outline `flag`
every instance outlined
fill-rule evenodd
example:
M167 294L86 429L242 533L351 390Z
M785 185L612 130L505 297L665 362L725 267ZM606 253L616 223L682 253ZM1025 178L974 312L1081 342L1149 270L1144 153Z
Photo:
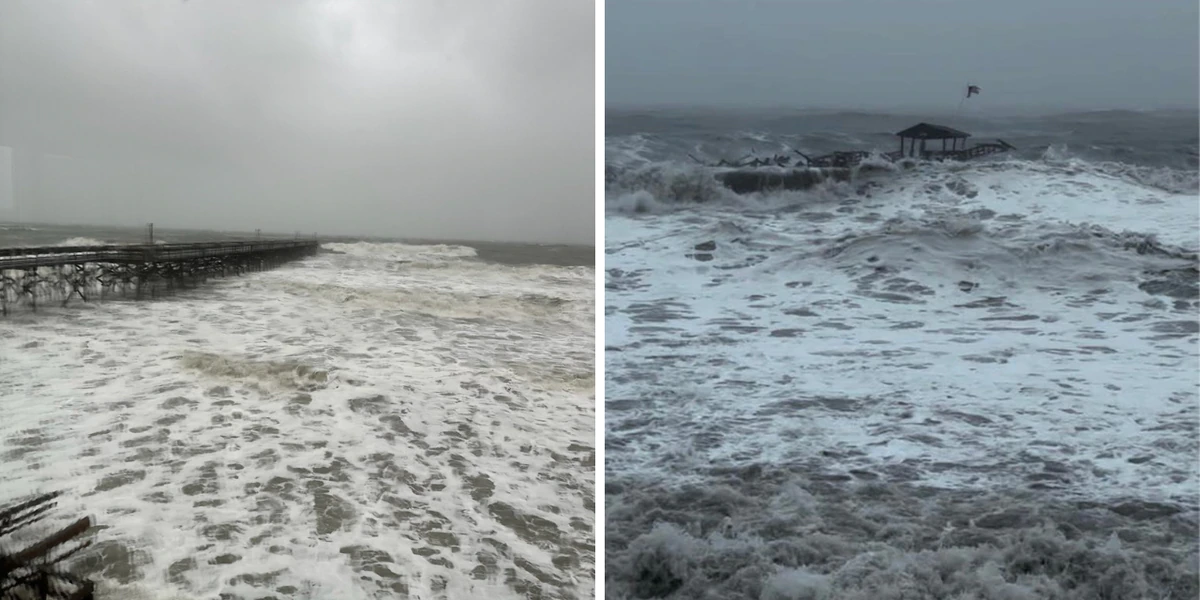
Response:
M967 90L967 99L974 95L980 94L980 88L975 85L968 85Z

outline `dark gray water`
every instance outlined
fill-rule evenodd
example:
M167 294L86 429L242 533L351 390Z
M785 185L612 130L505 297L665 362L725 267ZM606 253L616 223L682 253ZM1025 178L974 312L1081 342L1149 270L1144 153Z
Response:
M533 244L447 240L418 240L397 238L330 236L320 236L321 242L336 243L373 242L378 243L406 243L416 245L450 244L474 248L478 259L489 263L517 265L590 266L594 264L595 249L591 246L552 244ZM151 234L145 227L90 226L0 222L0 247L23 246L64 245L68 242L84 245L92 243L130 244L148 243ZM181 243L211 241L231 241L255 239L256 233L173 229L154 229L153 238L158 243ZM263 239L292 239L298 235L263 233Z
M793 112L644 111L609 112L607 126L605 353L606 589L609 598L805 600L1177 599L1198 597L1200 572L1200 402L1195 375L1200 353L1200 203L1197 198L1197 112L1105 112L1049 115L976 116ZM897 132L921 120L973 132L973 141L1006 140L1019 152L979 162L887 169L800 192L733 195L687 155L710 161L799 150L811 155L836 150L893 150Z

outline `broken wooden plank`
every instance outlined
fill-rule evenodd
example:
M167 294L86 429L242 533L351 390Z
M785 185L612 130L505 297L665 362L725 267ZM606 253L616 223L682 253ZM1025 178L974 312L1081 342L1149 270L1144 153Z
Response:
M24 550L9 556L0 556L0 577L12 571L26 566L32 561L47 554L51 550L86 532L91 526L91 517L84 517L66 527L34 544Z
M61 492L50 492L4 509L0 509L0 527L6 526L8 522L18 517L19 513L36 506L45 504L52 501L61 495Z

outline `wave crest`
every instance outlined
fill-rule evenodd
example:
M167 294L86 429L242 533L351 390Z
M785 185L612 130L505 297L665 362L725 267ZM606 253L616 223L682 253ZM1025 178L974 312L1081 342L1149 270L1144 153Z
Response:
M1065 144L1050 145L1042 154L1041 160L1047 164L1092 172L1117 178L1127 182L1178 194L1193 194L1200 193L1200 170L1174 168L1167 166L1156 166L1131 164L1115 161L1089 161L1076 154Z
M1200 268L1200 261L1195 251L1162 243L1152 234L1128 231L1117 232L1095 224L1025 224L1021 226L990 225L967 214L951 212L940 216L902 217L892 219L870 230L843 236L832 241L821 250L822 255L850 273L918 271L971 280L993 277L1001 282L1055 284L1076 283L1092 287L1106 282L1140 278L1145 275L1168 276L1182 284Z
M420 245L393 243L353 242L355 243L326 243L321 246L327 250L359 258L384 261L401 262L442 262L473 258L476 256L476 250L468 246L442 244Z
M606 191L612 195L611 207L621 212L655 212L667 208L673 204L704 204L730 200L735 196L713 177L713 171L703 166L671 163L660 163L641 167L622 168L610 166L607 171Z
M197 371L214 378L231 380L241 383L260 383L282 388L310 391L325 388L328 384L330 375L327 370L320 369L295 361L281 361L257 360L246 357L231 356L205 352L185 351L180 358L180 363L186 368Z

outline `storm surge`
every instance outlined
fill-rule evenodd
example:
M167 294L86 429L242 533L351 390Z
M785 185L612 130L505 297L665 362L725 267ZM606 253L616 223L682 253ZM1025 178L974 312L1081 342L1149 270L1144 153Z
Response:
M1197 595L1200 401L1195 382L1200 301L1195 168L1175 163L1156 145L1143 161L1113 162L1113 152L1071 153L1061 148L973 163L880 168L802 191L737 195L718 183L710 169L687 163L686 154L713 148L714 140L751 139L750 134L660 134L610 138L606 221L606 587L609 598L895 599L1180 598ZM753 143L800 146L808 138L762 135Z
M532 263L502 264L480 260L471 246L362 243L327 244L321 254L274 271L221 280L158 302L110 302L49 309L0 320L0 406L0 445L7 495L61 488L63 515L92 514L102 529L79 571L96 579L103 595L125 598L384 598L407 597L575 598L588 592L594 580L594 498L593 268Z

